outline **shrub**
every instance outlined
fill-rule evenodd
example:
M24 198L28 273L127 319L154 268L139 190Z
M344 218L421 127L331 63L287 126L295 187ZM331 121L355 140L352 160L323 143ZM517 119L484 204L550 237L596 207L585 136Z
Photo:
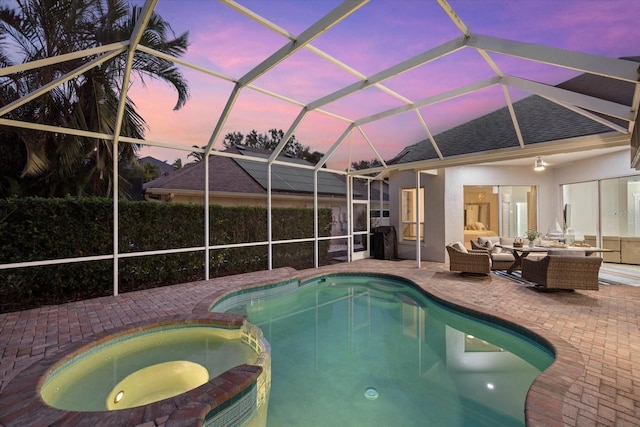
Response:
M110 256L113 252L113 202L109 198L68 198L61 199L15 198L0 200L0 264L91 256ZM126 253L204 246L204 212L202 206L151 202L119 201L118 251L123 256L118 259L119 292L126 292L204 279L204 257L202 251L134 257L126 257ZM19 310L49 304L53 304L113 294L113 258L86 262L0 270L0 312ZM267 240L267 209L257 207L232 207L210 206L210 245L262 242ZM267 245L210 250L210 278L267 269ZM298 208L273 208L272 213L272 235L274 240L313 237L313 210ZM274 267L287 266L302 268L313 266L313 242L307 243L274 245ZM320 209L319 214L319 236L328 236L331 228L331 209ZM326 260L329 243L324 241L320 243L320 258Z

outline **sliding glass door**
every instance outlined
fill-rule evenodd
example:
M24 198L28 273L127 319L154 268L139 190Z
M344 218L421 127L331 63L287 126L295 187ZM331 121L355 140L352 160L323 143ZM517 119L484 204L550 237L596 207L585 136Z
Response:
M600 245L603 237L640 237L640 177L632 176L586 182L562 185L563 206L566 218L561 218L566 222L567 234L574 236L576 241L594 239L594 243Z
M498 235L512 237L523 237L528 229L537 229L537 188L533 186L464 186L464 213L465 235L472 239L477 235Z
M562 218L558 218L559 224L566 229L566 239L577 241L581 241L586 240L593 244L596 244L598 229L598 182L595 181L581 183L562 185L563 211Z
M501 203L500 236L523 237L528 229L533 229L537 230L537 191L535 186L499 186L499 192Z

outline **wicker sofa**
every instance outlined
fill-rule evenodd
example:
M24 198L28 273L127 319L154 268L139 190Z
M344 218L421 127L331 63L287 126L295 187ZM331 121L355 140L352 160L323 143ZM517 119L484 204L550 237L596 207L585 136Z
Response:
M599 290L598 279L599 270L603 260L601 257L578 255L560 256L548 255L538 260L526 258L522 259L522 278L534 282L544 290L560 289L571 290Z
M445 246L449 255L450 271L458 271L462 273L467 273L489 275L491 271L491 259L487 250L467 250L462 242L458 242Z

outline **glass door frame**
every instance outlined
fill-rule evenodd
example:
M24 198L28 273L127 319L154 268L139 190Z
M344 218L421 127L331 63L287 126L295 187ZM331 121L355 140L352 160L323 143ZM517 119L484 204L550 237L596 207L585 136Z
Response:
M349 176L349 189L351 202L349 205L350 227L350 255L351 261L370 258L370 236L371 232L370 227L370 180L367 180L367 199L357 200L353 198L354 191L353 184L353 177ZM365 206L365 222L366 226L364 230L358 230L357 224L358 222L356 216L361 211L355 207ZM364 244L364 249L356 250L356 246L355 242L357 236L360 236Z
M351 212L354 216L358 211L355 206L364 206L366 210L366 230L357 230L356 225L357 221L353 215L351 219L352 225L352 231L351 235L352 243L352 260L365 259L370 257L370 236L369 201L353 200ZM364 249L356 250L355 240L357 236L361 236L365 244Z

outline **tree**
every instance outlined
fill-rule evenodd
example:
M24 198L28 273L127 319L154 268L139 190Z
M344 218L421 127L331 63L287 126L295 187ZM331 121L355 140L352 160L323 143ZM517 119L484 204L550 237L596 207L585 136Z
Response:
M41 196L86 195L108 196L113 192L113 155L117 156L120 165L125 166L135 161L137 145L122 143L118 144L118 153L113 153L111 141L18 128L3 127L0 131L0 145L10 146L13 155L0 163L0 196L7 196L12 183L19 182L22 193ZM0 7L0 60L5 65L29 62L93 47L129 40L141 13L138 7L129 8L125 0L16 0L17 8ZM115 128L127 53L123 53L60 85L9 113L7 118L30 122L111 134ZM97 57L91 56L45 66L0 78L0 104L6 105ZM163 80L176 89L178 97L174 110L181 108L189 97L186 81L172 62L136 50L131 71L141 77ZM141 39L141 44L167 54L179 57L186 52L188 33L174 36L168 23L155 13L151 17ZM137 112L133 103L127 98L120 135L144 139L145 121Z
M356 170L361 170L380 166L382 165L380 161L377 159L374 159L370 160L363 160L356 162L352 162L351 165L351 169Z
M228 148L238 146L266 149L272 151L280 144L285 135L281 129L270 129L268 134L259 133L254 129L245 137L241 132L233 132L226 135L223 140L223 147ZM310 153L310 148L301 144L293 134L283 149L283 153L293 157L304 159L316 165L324 155L316 151Z
M144 163L143 167L144 169L143 182L148 182L156 178L158 178L161 174L160 169L152 163L148 161Z
M182 167L182 160L179 158L177 158L172 165L173 169L176 170L181 169Z
M194 151L187 155L187 157L193 157L194 159L193 163L194 162L198 162L204 160L205 156L205 154L201 152L197 151ZM196 145L191 146L194 148L200 148L205 149L207 145L200 147Z

